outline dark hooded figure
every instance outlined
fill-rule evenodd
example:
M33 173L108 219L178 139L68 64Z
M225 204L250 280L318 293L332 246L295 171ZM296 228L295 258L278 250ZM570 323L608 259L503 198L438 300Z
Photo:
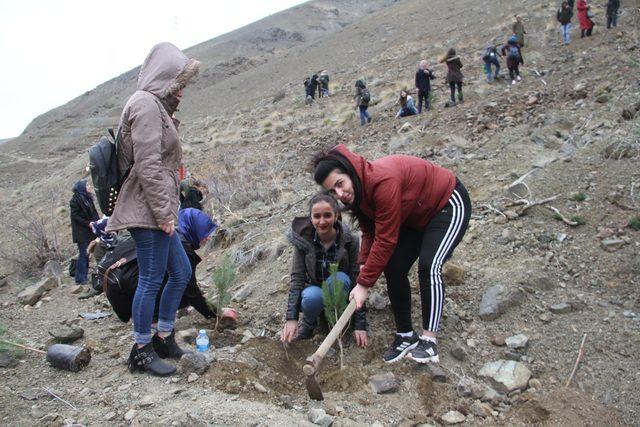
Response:
M78 260L76 266L75 283L84 285L87 281L88 266L89 260L87 251L89 243L96 237L91 228L91 223L99 219L99 216L95 207L92 195L91 196L92 186L86 180L76 181L73 187L73 195L69 203L73 242L76 243L79 251Z

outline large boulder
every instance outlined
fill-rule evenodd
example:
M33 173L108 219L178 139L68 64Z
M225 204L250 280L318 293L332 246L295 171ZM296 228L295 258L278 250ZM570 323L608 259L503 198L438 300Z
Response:
M484 365L480 370L478 375L487 379L496 390L505 393L509 393L515 390L524 390L528 387L528 383L531 376L531 373L525 365L519 362L508 360L499 360L494 362L490 362Z

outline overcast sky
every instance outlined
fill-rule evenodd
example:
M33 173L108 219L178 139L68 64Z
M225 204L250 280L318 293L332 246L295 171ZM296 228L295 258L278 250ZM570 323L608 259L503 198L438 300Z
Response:
M98 2L89 0L0 0L0 52L3 56L0 71L0 139L19 135L32 119L141 64L151 47L160 41L169 41L184 49L255 21L274 13L304 2L299 0L185 0L181 1L155 0L111 0Z

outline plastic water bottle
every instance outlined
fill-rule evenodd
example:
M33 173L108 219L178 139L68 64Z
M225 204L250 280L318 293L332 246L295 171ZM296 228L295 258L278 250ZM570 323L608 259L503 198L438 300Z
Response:
M199 329L199 333L196 339L196 347L197 351L202 352L206 352L209 348L209 339L204 329L200 330Z

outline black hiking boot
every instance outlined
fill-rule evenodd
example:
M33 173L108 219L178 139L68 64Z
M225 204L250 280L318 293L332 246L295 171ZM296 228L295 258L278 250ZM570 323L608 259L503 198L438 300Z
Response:
M463 94L461 93L459 93L458 96L459 103L463 103L464 101Z
M418 343L416 347L409 352L408 357L415 361L419 363L428 363L426 362L439 363L439 358L437 349L437 345L435 342L427 340L420 338Z
M418 345L419 337L414 331L410 337L402 337L401 335L395 334L393 343L392 343L384 354L383 358L386 363L393 363L401 359L410 351Z
M152 337L152 341L153 347L155 351L160 358L171 358L180 359L185 352L178 345L175 340L175 331L172 331L170 335L162 339L157 333Z
M303 319L300 323L297 336L294 338L297 340L305 340L310 339L313 337L316 324L312 325L308 323Z
M155 376L165 377L173 374L177 371L175 367L162 361L154 350L152 343L148 343L142 348L138 348L137 344L134 344L128 360L128 368L131 373L138 372L147 372Z

